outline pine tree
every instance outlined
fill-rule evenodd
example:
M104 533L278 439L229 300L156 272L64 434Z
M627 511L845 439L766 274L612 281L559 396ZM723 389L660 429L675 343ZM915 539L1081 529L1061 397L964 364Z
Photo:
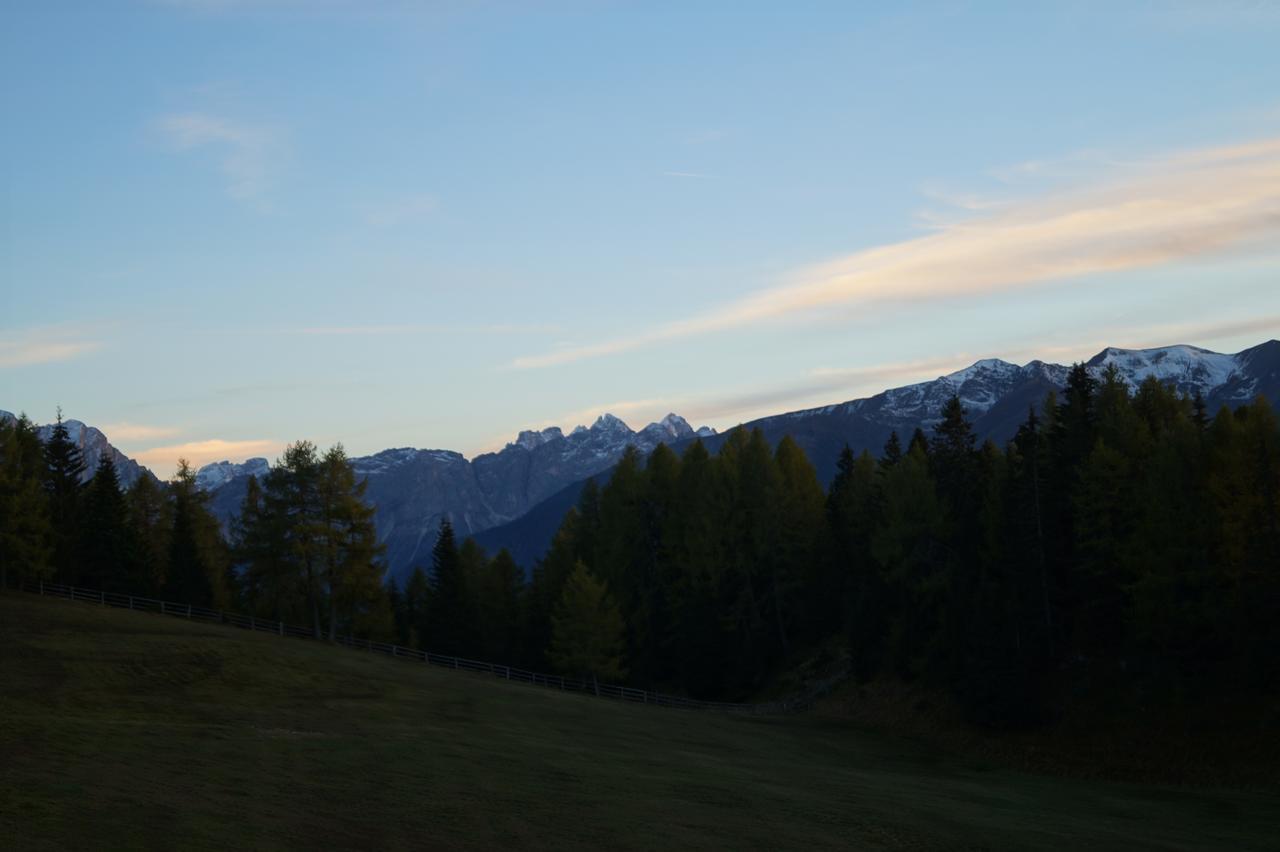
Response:
M167 597L178 602L201 607L212 606L214 596L211 575L215 569L201 540L201 495L195 483L195 472L185 459L180 459L178 470L170 484L173 506L173 527L170 537L169 568L164 590Z
M0 588L6 588L11 579L21 583L25 578L46 578L51 569L49 502L44 490L45 460L36 427L23 413L16 419L0 418Z
M162 489L150 475L144 474L136 479L127 494L128 520L136 550L132 563L133 573L127 585L138 595L157 596L167 577L170 546L170 534L173 526L172 507Z
M930 451L929 441L921 428L917 427L913 432L908 447L908 453L917 452L923 457L927 459Z
M465 583L459 551L451 522L446 516L441 522L437 539L432 551L430 613L428 621L430 646L442 653L456 655L463 653L466 637L468 615Z
M130 585L137 572L134 564L138 556L138 549L129 522L128 507L120 487L114 463L109 454L104 453L101 457L93 478L85 490L80 523L80 580L104 591L135 591Z
M56 422L44 450L46 468L45 485L50 507L49 514L52 531L54 572L61 581L75 584L78 579L79 538L78 533L80 501L83 477L86 467L81 450L71 439L59 407Z
M770 594L781 646L784 652L789 648L791 635L799 630L812 640L821 626L804 609L803 588L822 587L827 579L821 568L820 550L826 498L814 468L801 448L790 436L785 436L774 451L779 483L777 539L770 562Z
M896 430L891 433L884 446L880 460L880 464L884 467L890 467L898 462L902 456L902 450L899 437Z
M476 655L483 659L510 663L514 660L519 634L520 609L523 586L523 573L508 551L504 547L492 560L480 560L477 576L468 584L472 593L476 621L474 632Z
M580 529L582 521L577 507L569 510L553 538L547 553L534 567L524 610L523 629L526 664L536 667L545 663L551 639L551 619L554 609L562 594L564 586L580 556Z
M552 617L552 639L549 657L555 667L565 673L589 678L598 691L599 679L620 680L627 674L622 662L622 653L624 645L624 625L620 611L609 594L605 583L595 578L579 560L567 581L559 603Z
M403 643L418 649L425 649L427 637L431 634L429 630L430 594L430 583L427 573L419 566L415 566L406 583L402 598L402 609L401 616Z

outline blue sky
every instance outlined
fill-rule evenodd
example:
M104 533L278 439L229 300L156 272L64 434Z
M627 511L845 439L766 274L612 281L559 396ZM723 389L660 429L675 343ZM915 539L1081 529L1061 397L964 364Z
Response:
M671 410L720 429L763 414L848 399L953 370L981 357L1081 359L1104 347L1193 343L1231 352L1280 334L1280 5L1272 3L853 4L401 3L265 0L172 0L163 3L13 4L0 14L3 193L0 211L0 406L47 422L59 404L165 475L180 453L198 461L275 454L289 440L342 441L354 455L394 446L494 450L524 427L585 423L609 409L637 428Z

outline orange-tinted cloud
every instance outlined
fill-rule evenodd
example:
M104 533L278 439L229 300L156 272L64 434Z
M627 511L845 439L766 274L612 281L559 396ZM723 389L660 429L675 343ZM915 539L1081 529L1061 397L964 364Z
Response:
M874 248L798 271L780 286L753 294L715 310L609 340L518 358L512 364L519 368L547 367L617 353L668 340L697 336L781 319L816 315L835 306L870 306L877 303L980 295L1034 286L1049 281L1156 266L1218 252L1251 240L1280 235L1280 138L1180 154L1133 166L1129 177L1083 191L1009 204L991 215L946 225L927 236Z

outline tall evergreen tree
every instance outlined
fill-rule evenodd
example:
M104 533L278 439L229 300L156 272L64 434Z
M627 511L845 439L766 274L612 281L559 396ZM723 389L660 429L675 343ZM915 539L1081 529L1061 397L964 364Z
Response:
M45 459L36 428L23 413L17 419L0 418L0 588L5 588L11 580L21 581L31 578L45 578L51 570L49 502L44 489L45 475Z
M456 655L464 654L468 628L468 610L464 576L459 550L451 522L447 517L442 519L437 539L432 551L430 610L428 621L430 646L442 653Z
M85 490L80 523L80 580L104 591L142 591L133 588L131 584L137 573L134 564L140 554L129 522L128 507L120 486L114 463L109 454L104 453L101 457L93 478Z
M55 424L44 450L46 467L45 486L49 498L54 570L58 579L64 582L75 583L78 579L79 535L79 512L83 477L86 467L81 450L71 439L59 407Z
M170 534L173 526L172 507L164 491L150 475L143 474L136 479L127 494L128 520L136 550L132 563L133 573L128 586L140 595L156 597L166 580L170 547Z
M180 459L178 470L170 484L173 506L173 527L170 537L169 565L164 590L167 597L178 602L208 608L214 601L214 590L211 576L217 567L211 563L210 554L202 539L202 495L195 483L195 472L185 459Z

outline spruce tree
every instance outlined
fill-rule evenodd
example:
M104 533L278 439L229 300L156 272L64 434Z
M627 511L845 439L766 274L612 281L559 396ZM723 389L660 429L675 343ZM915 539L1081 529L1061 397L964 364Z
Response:
M211 578L214 568L201 541L200 494L195 483L195 472L185 459L180 459L178 470L170 484L173 508L173 526L170 536L169 566L164 591L167 597L178 602L208 608L213 602L213 585Z
M428 621L429 633L428 640L431 648L445 654L458 655L462 653L465 637L467 613L465 588L459 551L451 522L447 517L441 519L438 536L432 551L430 613Z
M891 432L883 448L880 463L882 467L890 467L898 462L902 456L902 450L900 440L896 430Z
M60 581L74 584L78 579L79 538L78 532L80 500L86 464L79 446L71 440L59 407L57 411L57 419L49 439L44 448L45 464L45 486L49 501L49 513L52 532L53 558L54 571Z
M8 587L9 582L46 577L51 569L49 501L45 492L45 459L36 428L23 413L16 419L0 418L0 588Z
M172 507L160 485L147 473L136 479L127 494L128 520L136 550L132 566L133 572L128 585L136 594L153 597L158 595L167 575L170 546L170 534L173 526Z
M134 566L139 554L129 521L128 507L120 486L114 463L108 453L103 453L91 481L85 490L80 525L80 580L104 591L139 591L130 586L137 572Z

